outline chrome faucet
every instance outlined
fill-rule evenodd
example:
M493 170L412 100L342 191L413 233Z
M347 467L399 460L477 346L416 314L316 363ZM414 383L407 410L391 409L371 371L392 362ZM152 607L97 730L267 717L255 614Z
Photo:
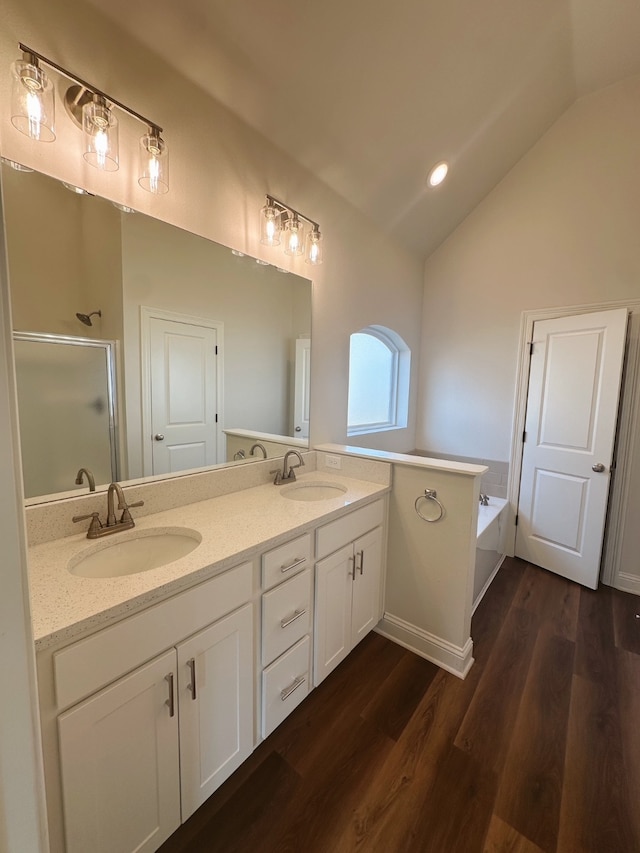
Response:
M256 449L260 449L263 455L263 458L266 459L267 457L267 453L266 449L262 443L257 442L252 445L250 451L250 455L253 456Z
M490 505L489 504L489 496L486 494L481 493L479 496L479 500L481 505L486 506Z
M93 473L87 468L81 467L78 471L76 476L75 483L77 485L82 485L83 481L83 475L86 475L87 480L90 492L95 492L95 481Z
M127 504L122 488L119 483L113 482L108 486L107 497L107 516L106 525L101 523L98 511L71 518L74 523L88 519L92 519L86 537L92 539L133 528L135 523L130 513L130 508L143 506L145 501L139 501L131 504ZM122 511L121 519L116 518L114 495L118 497L118 509Z
M305 465L303 458L297 450L288 450L284 457L282 472L278 470L270 472L276 474L274 481L275 486L283 483L296 481L296 477L294 469ZM288 458L293 455L296 456L299 461L297 465L288 465Z

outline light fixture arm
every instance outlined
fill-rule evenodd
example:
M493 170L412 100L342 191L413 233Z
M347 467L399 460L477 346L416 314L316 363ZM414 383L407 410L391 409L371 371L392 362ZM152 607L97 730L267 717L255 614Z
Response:
M266 198L271 204L277 208L280 213L284 213L295 216L313 226L314 230L319 231L320 227L318 223L289 206L280 201L276 198L266 193Z
M89 92L103 98L111 104L116 106L121 110L130 116L151 128L159 135L163 130L163 128L137 112L128 107L121 102L69 71L62 66L20 42L19 47L30 61L36 60L48 66L82 87Z

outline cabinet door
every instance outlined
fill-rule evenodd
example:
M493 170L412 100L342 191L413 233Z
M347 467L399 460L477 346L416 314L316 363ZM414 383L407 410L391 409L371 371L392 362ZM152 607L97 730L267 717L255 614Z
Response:
M254 712L253 661L253 606L248 604L195 635L178 646L178 675L180 710L182 817L184 822L250 754L253 747Z
M62 714L58 719L62 784L67 853L148 853L157 849L180 824L178 721L174 681L176 669L176 650L171 650Z
M355 563L355 577L353 585L353 595L351 617L351 648L355 647L378 622L381 615L380 603L381 599L382 535L380 527L360 538L354 543Z
M344 659L351 649L351 605L354 567L353 548L349 545L317 563L316 568L315 633L314 639L315 651L314 684L318 684Z

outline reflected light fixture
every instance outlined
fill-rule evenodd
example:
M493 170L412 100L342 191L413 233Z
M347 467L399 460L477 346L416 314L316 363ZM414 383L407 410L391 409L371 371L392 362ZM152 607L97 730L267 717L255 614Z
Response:
M261 210L261 235L260 242L266 245L273 246L279 245L284 238L284 253L290 256L297 256L305 254L305 262L312 265L322 264L322 248L323 240L319 224L310 219L272 196L266 195L266 205ZM305 225L309 229L305 235Z
M162 128L117 100L88 83L58 64L20 43L23 57L12 64L13 83L11 106L11 122L21 132L35 140L51 142L55 140L54 119L54 87L41 65L47 66L73 82L64 94L63 99L68 114L83 131L83 156L87 163L102 171L116 171L119 167L118 124L116 109L147 126L146 132L140 137L138 182L143 189L154 194L166 193L169 189L168 172L168 148L161 135Z

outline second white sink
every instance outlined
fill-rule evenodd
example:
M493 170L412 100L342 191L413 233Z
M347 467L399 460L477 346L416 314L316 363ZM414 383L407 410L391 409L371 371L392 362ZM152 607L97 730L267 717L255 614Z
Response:
M113 534L113 540L102 541L84 550L70 561L67 568L72 574L90 578L110 578L126 576L162 567L190 553L201 543L202 537L197 531L186 528L152 528L136 531L132 534Z
M345 486L334 483L309 481L296 483L286 486L281 489L282 496L291 500L302 501L314 501L325 500L338 497L342 494L346 493L347 489Z

